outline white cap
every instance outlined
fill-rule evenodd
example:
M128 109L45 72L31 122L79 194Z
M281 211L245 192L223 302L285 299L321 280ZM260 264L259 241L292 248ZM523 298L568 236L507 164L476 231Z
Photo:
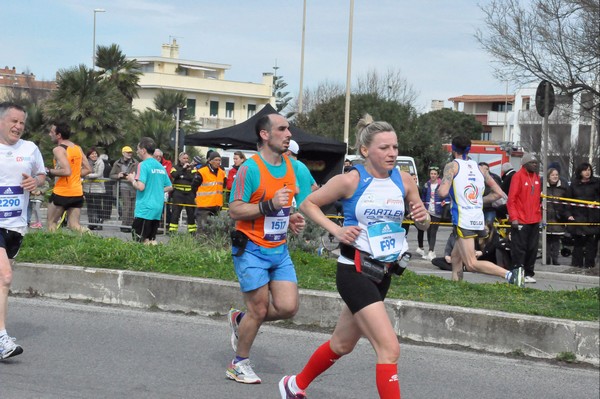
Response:
M298 155L299 151L299 147L298 143L294 140L290 140L290 143L288 148L291 153L295 155Z

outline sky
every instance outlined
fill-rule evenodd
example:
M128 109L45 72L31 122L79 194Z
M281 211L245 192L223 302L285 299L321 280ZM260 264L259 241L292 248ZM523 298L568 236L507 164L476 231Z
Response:
M160 56L161 46L175 38L180 46L180 59L232 65L225 75L228 80L260 83L264 72L272 72L276 64L292 96L297 97L300 84L303 0L182 0L176 1L150 0L21 0L3 2L2 39L0 43L0 66L16 67L17 72L32 71L38 80L53 80L57 70L85 64L91 67L93 47L94 9L105 9L104 13L96 13L96 44L107 46L116 42L127 56ZM415 107L422 112L428 111L432 100L444 100L447 107L451 106L448 98L465 94L504 94L507 90L506 83L494 78L492 58L483 50L474 37L476 30L483 27L483 13L479 7L485 0L354 0L351 83L371 70L383 73L389 69L398 70L419 95ZM350 0L307 0L304 63L304 89L310 89L325 81L346 84Z

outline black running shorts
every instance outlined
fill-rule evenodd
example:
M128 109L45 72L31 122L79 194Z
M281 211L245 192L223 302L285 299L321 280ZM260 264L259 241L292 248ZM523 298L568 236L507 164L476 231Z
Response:
M453 227L456 237L463 238L485 238L489 235L488 234L487 230L470 230L461 228L455 225Z
M373 303L381 301L385 299L391 283L391 274L387 274L382 281L378 284L356 271L355 265L343 264L338 262L337 266L336 283L338 291L340 295L352 313L355 314L363 308Z
M0 248L5 248L6 252L9 259L14 259L18 253L24 236L20 234L20 233L2 228L0 228Z
M58 207L60 207L66 210L72 208L82 208L84 203L84 196L67 197L58 195L54 193L50 196L49 201Z

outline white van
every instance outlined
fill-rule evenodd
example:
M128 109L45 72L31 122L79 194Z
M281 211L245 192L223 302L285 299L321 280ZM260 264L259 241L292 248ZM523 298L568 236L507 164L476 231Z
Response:
M238 149L229 149L225 150L217 148L213 149L220 154L222 159L221 164L222 168L227 172L234 166L233 160L234 153ZM249 150L239 150L243 152L247 159L257 153L257 151Z
M396 161L396 167L399 171L403 171L412 174L414 173L417 178L417 185L419 185L416 164L413 157L405 156L397 156ZM347 155L345 159L350 160L352 164L361 164L364 162L363 158L357 155Z

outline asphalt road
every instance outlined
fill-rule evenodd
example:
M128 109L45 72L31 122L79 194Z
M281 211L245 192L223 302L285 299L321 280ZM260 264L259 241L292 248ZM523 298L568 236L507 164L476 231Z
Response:
M8 322L9 332L23 345L25 352L20 356L0 362L0 399L62 398L278 398L277 382L284 373L297 372L315 347L329 337L321 333L284 329L273 325L265 326L257 339L252 357L256 372L264 379L261 385L243 385L225 379L224 370L232 356L227 323L224 316L209 317L145 311L31 298L11 298ZM597 368L580 368L518 358L499 357L475 352L403 344L399 372L403 399L434 398L470 399L491 398L560 398L597 399L599 395L599 372ZM374 354L368 342L363 340L352 354L344 358L314 382L307 392L310 398L377 398L374 380Z

